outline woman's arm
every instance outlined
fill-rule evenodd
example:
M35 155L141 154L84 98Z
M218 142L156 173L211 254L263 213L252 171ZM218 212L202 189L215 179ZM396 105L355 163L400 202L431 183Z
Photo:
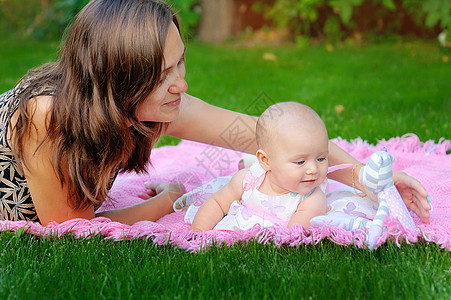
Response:
M255 136L255 130L257 118L251 116L220 108L209 104L199 99L187 94L183 94L179 117L169 125L166 134L179 138L195 141L254 154L257 150L257 146Z
M145 201L130 207L102 212L96 215L109 218L114 221L120 222L126 224L133 224L139 221L147 220L150 221L156 221L162 217L173 212L173 204L178 198L184 194L185 190L184 186L182 184L173 182L161 182L157 183L150 183L145 186L153 193L152 197Z
M341 148L334 143L329 140L329 166L332 166L342 164L351 164L356 166L353 168L349 168L335 171L329 174L328 178L335 180L362 191L374 200L377 200L376 196L369 191L365 186L361 185L358 179L359 177L360 170L363 164L361 163Z

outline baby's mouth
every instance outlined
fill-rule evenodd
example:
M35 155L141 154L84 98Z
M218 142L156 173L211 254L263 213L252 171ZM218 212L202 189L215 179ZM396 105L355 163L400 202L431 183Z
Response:
M311 179L313 180L305 180L301 182L308 184L312 184L317 181L315 180L317 179Z

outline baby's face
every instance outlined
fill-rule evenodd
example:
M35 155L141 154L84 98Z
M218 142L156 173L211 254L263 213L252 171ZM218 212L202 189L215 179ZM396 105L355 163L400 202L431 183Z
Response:
M323 129L305 130L291 130L289 128L278 133L273 142L269 155L270 171L272 184L280 190L276 191L281 193L294 192L301 194L306 194L323 182L326 177L328 169L328 138L326 133Z

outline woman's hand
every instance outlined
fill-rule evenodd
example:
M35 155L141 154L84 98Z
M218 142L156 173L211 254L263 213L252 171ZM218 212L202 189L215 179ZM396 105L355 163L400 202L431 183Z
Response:
M430 217L429 211L432 209L428 201L428 193L420 182L416 179L410 176L403 172L398 172L393 174L393 182L407 207L417 214L424 223L429 223Z
M133 224L139 221L147 220L150 221L156 221L165 215L173 212L173 202L186 192L183 184L174 182L154 182L150 183L146 183L147 192L139 194L140 199L146 200L138 204L120 209L112 210L103 212L97 215L109 218L114 221L120 222L126 224Z
M183 184L176 182L146 182L145 185L146 189L147 189L145 193L138 194L139 197L144 200L148 200L154 197L163 193L168 193L173 202L185 193L185 188Z

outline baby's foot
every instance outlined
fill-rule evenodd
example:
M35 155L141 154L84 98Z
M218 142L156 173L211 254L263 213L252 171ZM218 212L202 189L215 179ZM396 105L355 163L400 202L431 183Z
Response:
M173 207L174 211L178 212L183 210L187 205L187 195L185 194L180 197L173 203Z
M385 188L391 186L393 183L392 174L393 176L392 163L394 159L393 156L384 151L378 151L371 155L367 163L367 165L361 168L360 173L359 180L362 185L366 186L369 190L377 195L380 192Z
M342 228L349 231L356 229L361 229L365 228L367 224L370 220L365 218L361 217L352 216L343 212L334 212L327 215L318 216L311 219L310 222L312 226L319 226L326 225L338 227Z

